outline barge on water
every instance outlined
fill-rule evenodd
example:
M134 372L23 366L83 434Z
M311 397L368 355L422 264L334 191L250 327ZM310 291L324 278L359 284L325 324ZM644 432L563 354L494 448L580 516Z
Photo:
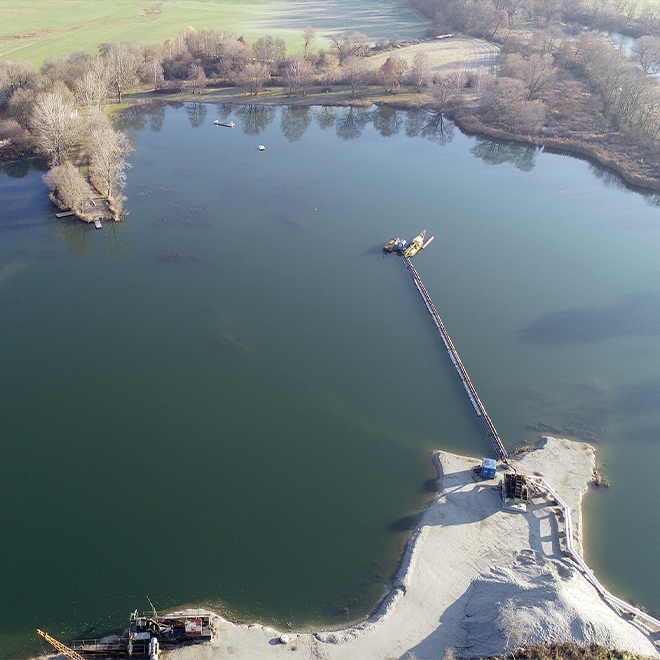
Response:
M425 228L424 230L408 243L406 239L398 238L389 240L383 247L383 252L389 253L396 252L409 258L414 256L421 250L425 248L434 240L434 235L424 242L426 231Z

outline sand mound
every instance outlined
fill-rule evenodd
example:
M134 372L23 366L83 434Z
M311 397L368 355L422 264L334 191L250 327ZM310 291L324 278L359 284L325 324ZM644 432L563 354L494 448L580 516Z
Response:
M410 657L410 652L419 660L443 659L448 648L463 658L499 654L517 646L560 641L599 645L659 657L652 635L607 605L573 562L564 555L562 511L543 496L536 496L525 513L503 512L497 481L483 481L471 471L477 460L438 451L439 495L429 506L410 541L393 590L373 617L344 631L286 634L258 625L235 625L219 617L216 626L217 633L212 643L169 652L172 660L227 658L256 660L287 656L295 649L297 657L345 660L381 660ZM581 548L580 501L593 474L594 452L590 445L546 437L533 451L512 460L520 473L543 475L572 509L576 547Z

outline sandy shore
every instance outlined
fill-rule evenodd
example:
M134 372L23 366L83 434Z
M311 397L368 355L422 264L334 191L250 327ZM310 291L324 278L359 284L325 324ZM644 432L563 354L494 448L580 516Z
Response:
M437 451L439 490L410 540L394 589L372 618L346 630L310 633L286 633L280 642L281 632L259 625L235 625L218 616L214 641L166 653L169 660L219 660L223 658L256 660L287 657L336 660L442 659L450 648L463 658L504 653L508 648L529 644L562 641L601 645L660 658L654 642L655 637L611 609L563 552L563 524L558 509L539 494L525 513L503 512L495 480L483 481L471 472L478 460ZM544 476L573 511L577 545L581 548L581 500L591 479L594 463L594 449L586 444L546 437L537 448L513 460L519 472Z

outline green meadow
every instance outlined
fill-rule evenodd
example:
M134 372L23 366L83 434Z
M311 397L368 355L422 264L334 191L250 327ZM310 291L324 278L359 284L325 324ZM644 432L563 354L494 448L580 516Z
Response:
M106 42L133 41L140 44L161 43L169 36L175 37L183 29L191 25L197 29L214 27L244 35L248 41L263 36L263 32L253 33L245 29L255 18L264 16L277 4L276 0L123 0L10 0L0 2L0 60L24 59L40 66L45 59L56 54L83 49L92 54L97 54L99 44Z

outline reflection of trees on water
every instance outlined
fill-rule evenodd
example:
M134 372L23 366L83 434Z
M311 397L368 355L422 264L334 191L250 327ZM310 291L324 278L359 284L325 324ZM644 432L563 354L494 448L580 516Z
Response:
M23 178L32 171L43 172L48 171L48 165L47 161L40 159L26 159L8 163L0 167L0 174L5 174L12 178Z
M398 133L401 129L404 123L403 114L388 106L380 106L372 113L374 128L379 132L382 137L389 137Z
M336 121L337 136L344 140L351 140L360 137L364 129L371 120L371 113L368 111L355 109L351 107L347 112L340 114Z
M617 189L625 189L626 185L622 179L615 173L611 170L606 169L599 165L589 161L588 165L589 169L594 176L598 179L607 187L613 187Z
M220 120L224 121L236 110L237 106L233 104L229 103L221 103L217 105L217 115Z
M110 227L105 230L104 234L103 253L108 256L119 258L129 256L133 251L133 247L127 239L129 228L129 224L123 223L111 222Z
M534 168L537 149L536 147L512 142L505 142L493 141L486 138L477 138L474 146L470 149L470 153L476 157L482 159L486 164L493 165L497 165L505 163L511 163L518 169L525 172L529 172Z
M314 113L317 122L322 131L333 126L335 122L336 118L336 111L334 107L322 107Z
M117 130L124 132L131 145L135 149L139 143L139 133L146 127L150 109L143 106L134 106L125 110L115 121L115 126Z
M80 258L89 257L98 243L99 233L92 225L75 220L62 220L52 225L53 230L51 234L53 239L64 246L71 255ZM126 224L109 221L103 224L103 253L107 256L118 258L129 255L133 250L125 238L129 229Z
M419 134L426 118L427 111L421 108L415 108L407 112L405 126L405 135L410 138L417 137Z
M423 138L435 142L441 146L445 145L452 141L454 136L455 126L451 121L447 120L443 112L428 112L419 134Z
M192 128L199 128L204 124L207 113L207 105L202 103L191 103L186 105L186 111L190 124Z
M455 129L453 122L449 121L442 112L425 110L421 108L417 108L407 112L405 126L405 133L407 137L420 137L435 142L441 146L445 145L453 140Z
M162 128L164 122L166 111L166 103L153 103L149 110L149 125L152 131L159 132Z
M276 109L270 106L249 105L241 107L236 113L241 122L243 132L248 135L258 135L265 130L270 123L274 120L276 113Z
M302 136L311 124L312 118L312 114L308 106L288 106L281 109L281 127L283 135L291 142L300 140Z
M69 253L78 258L85 258L91 255L94 245L94 235L95 229L90 230L90 226L77 220L68 220L52 225L56 230L52 238L65 246Z

